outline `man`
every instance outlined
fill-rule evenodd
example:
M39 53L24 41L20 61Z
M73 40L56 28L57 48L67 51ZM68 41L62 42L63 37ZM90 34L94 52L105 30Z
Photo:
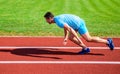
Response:
M82 51L79 52L79 54L85 54L90 52L90 50L81 40L78 36L77 33L78 32L86 41L91 42L97 42L107 44L111 51L112 50L114 49L114 45L112 39L110 38L106 39L108 40L97 37L94 37L90 36L90 35L86 27L84 20L83 20L77 16L75 15L69 14L65 14L59 15L54 17L54 16L51 12L47 12L44 16L46 20L46 22L50 23L48 24L56 23L60 28L64 28L64 35L65 33L63 44L66 45L67 43L68 38L70 40L76 44L82 47Z

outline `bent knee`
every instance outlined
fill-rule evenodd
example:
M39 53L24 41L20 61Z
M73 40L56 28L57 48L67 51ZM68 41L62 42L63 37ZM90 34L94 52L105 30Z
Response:
M86 39L87 42L91 42L92 40L92 38L90 38Z

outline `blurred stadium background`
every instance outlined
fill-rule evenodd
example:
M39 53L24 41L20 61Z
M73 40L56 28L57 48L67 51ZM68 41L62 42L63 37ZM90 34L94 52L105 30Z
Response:
M77 15L85 20L90 33L93 35L98 35L102 37L109 37L107 36L116 37L120 37L120 0L56 0L58 1L52 0L0 0L0 36L63 36L63 29L58 28L55 24L51 25L47 24L43 16L48 11L50 11L54 13L54 15L57 15L66 13L73 14Z

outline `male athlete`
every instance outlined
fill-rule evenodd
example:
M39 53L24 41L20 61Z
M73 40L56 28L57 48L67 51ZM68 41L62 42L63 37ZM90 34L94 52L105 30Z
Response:
M77 34L77 31L86 41L91 42L97 42L107 44L111 51L112 50L114 49L114 45L112 39L110 38L106 39L108 40L97 37L92 37L89 33L86 27L84 20L83 20L77 16L76 15L68 14L62 14L54 17L54 16L51 12L47 12L44 16L46 20L46 22L50 23L48 24L56 23L58 27L59 26L60 28L64 28L64 35L65 33L63 44L66 45L67 43L68 38L70 40L76 44L82 47L82 51L79 52L79 54L85 54L90 52L90 50L81 40Z

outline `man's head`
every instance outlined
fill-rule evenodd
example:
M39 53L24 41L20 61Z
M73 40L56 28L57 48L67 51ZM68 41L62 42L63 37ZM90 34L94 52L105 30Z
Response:
M46 22L50 23L48 24L54 23L54 16L51 12L47 12L44 16L46 20Z

